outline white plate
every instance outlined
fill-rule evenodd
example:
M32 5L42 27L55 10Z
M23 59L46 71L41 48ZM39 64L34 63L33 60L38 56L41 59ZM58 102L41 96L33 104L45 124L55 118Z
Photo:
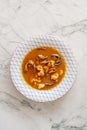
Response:
M16 50L12 58L10 67L11 75L12 80L14 84L18 91L28 98L34 100L34 101L43 102L52 101L57 99L61 97L67 93L70 88L71 88L73 83L75 80L77 72L77 66L76 61L72 53L71 49L66 46L63 42L56 37L50 36L38 36L36 37L32 37L28 39L25 43L20 45ZM27 53L33 48L40 46L50 46L56 48L62 54L65 59L66 63L66 72L65 76L62 81L58 86L53 88L53 89L45 91L38 91L30 88L23 82L21 77L20 70L21 64L23 59L26 54Z

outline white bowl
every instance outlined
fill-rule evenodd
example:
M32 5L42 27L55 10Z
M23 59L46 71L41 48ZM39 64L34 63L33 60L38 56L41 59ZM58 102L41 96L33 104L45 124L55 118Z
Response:
M71 49L62 42L59 38L51 36L38 36L36 37L32 37L28 39L25 43L20 45L16 50L12 58L10 68L11 73L11 77L15 87L16 87L18 91L28 98L33 100L35 101L42 102L46 102L55 100L61 97L67 93L70 88L71 88L73 83L75 80L77 72L77 66L76 61L72 53ZM29 86L26 86L28 85L24 83L21 77L20 69L22 61L24 57L29 51L35 47L39 47L37 46L50 46L56 48L63 56L66 62L66 73L63 79L59 85L50 90L43 90L39 91L29 88Z

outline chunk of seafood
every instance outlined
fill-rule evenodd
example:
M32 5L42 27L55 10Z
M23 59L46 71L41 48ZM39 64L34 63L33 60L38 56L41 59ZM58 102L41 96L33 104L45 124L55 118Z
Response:
M55 73L51 75L51 80L57 80L59 78L59 74L57 73Z
M48 60L45 60L40 63L45 65L48 64Z
M51 82L53 83L42 83L38 84L38 89L41 89L45 87L46 86L51 86L55 84L55 82Z
M53 83L45 83L45 86L51 86L55 84L55 82L51 82Z
M34 78L30 81L32 82L36 82L40 83L42 81L39 79Z
M28 72L29 66L28 68L29 63L26 63L25 65L24 72Z
M55 64L57 66L59 66L62 62L58 60Z
M55 61L53 60L45 60L40 63L46 65L49 67L54 67L55 65Z
M44 71L43 70L39 72L38 71L38 76L39 76L43 77L44 75Z
M44 83L40 83L39 85L38 83L38 89L41 89L45 87L45 84Z
M40 65L37 65L36 68L38 71L42 70L44 68Z
M37 59L42 60L44 60L48 58L48 56L45 56L41 54L39 54L38 56L37 54Z
M35 66L35 65L33 61L31 60L29 60L25 65L24 72L28 72L30 66L36 67Z
M56 68L50 68L49 70L49 74L56 72Z
M48 66L45 66L43 67L46 73L48 72L49 68Z
M53 54L50 56L56 58L54 59L59 59L61 57L57 54Z
M55 61L53 60L48 60L48 62L47 66L52 67L56 66L55 65Z
M38 76L42 76L40 77L44 76L44 70L42 66L40 65L39 64L36 68L39 72L38 71Z
M63 72L62 68L59 72L60 76L61 74L62 76Z
M30 60L29 59L28 63L33 66L34 66L34 61Z

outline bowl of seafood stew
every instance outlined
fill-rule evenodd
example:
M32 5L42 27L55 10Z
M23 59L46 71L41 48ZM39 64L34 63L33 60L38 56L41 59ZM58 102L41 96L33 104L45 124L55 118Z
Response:
M71 87L75 79L77 70L76 66L76 62L71 50L71 49L66 46L62 41L55 37L51 36L38 36L36 37L32 37L28 39L28 41L20 45L16 50L12 58L10 67L11 75L12 80L14 84L18 91L22 93L26 97L35 101L42 102L52 101L57 99L61 97L66 94Z
M40 46L42 47L38 46L40 47L34 48L32 50L27 53L22 62L21 71L22 76L24 83L25 81L27 85L30 86L35 89L40 90L38 91L44 90L48 90L52 89L52 88L57 86L62 80L65 74L66 70L66 65L65 61L63 57L56 49L49 46Z

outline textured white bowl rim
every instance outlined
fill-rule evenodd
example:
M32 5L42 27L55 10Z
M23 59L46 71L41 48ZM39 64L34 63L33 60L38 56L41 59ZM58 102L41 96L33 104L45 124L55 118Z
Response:
M11 76L13 83L17 90L21 93L26 97L32 100L39 102L46 102L55 100L61 97L67 93L72 86L75 80L77 72L77 63L70 48L62 41L57 37L53 36L46 36L41 35L37 36L33 36L29 38L30 39L24 41L24 43L21 43L17 48L15 51L13 56L12 57L10 67ZM22 61L24 57L29 51L35 47L39 47L37 46L50 46L56 48L62 54L65 59L66 63L66 72L65 76L62 81L58 86L53 88L54 89L49 90L39 91L32 89L24 83L21 77L20 69Z

